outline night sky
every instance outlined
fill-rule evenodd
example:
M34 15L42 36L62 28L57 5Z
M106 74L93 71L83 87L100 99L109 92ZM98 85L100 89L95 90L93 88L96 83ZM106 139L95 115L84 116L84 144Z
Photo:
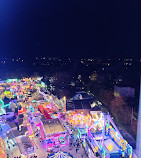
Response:
M140 5L134 1L130 1L104 0L82 1L74 0L0 0L0 54L3 56L21 56L26 57L30 59L30 57L38 56L75 57L99 57L124 55L125 56L140 56L141 48L141 16Z

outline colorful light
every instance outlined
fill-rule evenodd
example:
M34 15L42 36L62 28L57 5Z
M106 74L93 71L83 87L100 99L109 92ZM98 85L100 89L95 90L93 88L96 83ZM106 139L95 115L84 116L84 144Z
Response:
M10 82L14 82L19 80L17 79L7 79L8 84Z

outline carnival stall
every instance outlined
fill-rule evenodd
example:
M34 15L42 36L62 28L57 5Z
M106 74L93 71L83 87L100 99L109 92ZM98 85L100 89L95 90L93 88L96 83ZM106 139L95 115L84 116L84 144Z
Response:
M43 120L41 124L39 124L41 136L42 140L46 140L47 146L48 144L63 146L68 144L68 134L66 130L59 120L60 119L50 119L46 120ZM53 143L48 143L48 141L51 142Z
M56 117L58 118L59 116L57 117L57 115L55 113L56 112L56 109L54 108L51 103L48 102L45 102L42 105L38 105L38 109L39 109L39 111L45 116L46 119L51 119L53 117L53 118L56 118ZM51 117L51 116L53 116Z
M27 157L32 156L36 155L35 154L35 146L34 148L35 144L29 137L25 136L22 136L18 138L17 141L20 151L22 155L26 155Z
M84 114L84 111L82 110L75 110L77 111L72 111L68 112L66 116L68 120L68 122L74 126L79 126L80 128L80 126L84 128L87 126L90 126L91 124L91 117L89 113Z
M92 124L92 118L88 110L77 110L73 111L67 111L67 114L64 116L66 116L66 120L68 123L70 127L71 125L74 130L75 128L75 130L77 137L81 138L86 136L87 135L87 131L88 127L90 127ZM69 132L70 133L72 132L67 128ZM65 126L67 127L67 125Z
M0 158L7 158L6 151L6 147L4 142L1 137L0 135Z

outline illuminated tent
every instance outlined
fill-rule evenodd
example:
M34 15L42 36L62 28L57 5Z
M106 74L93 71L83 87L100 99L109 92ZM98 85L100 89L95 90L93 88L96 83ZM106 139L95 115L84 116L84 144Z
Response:
M66 152L58 151L60 152L58 152L54 154L50 154L48 158L72 158L74 157L70 154Z
M46 119L52 119L50 115L48 113L48 109L46 109L42 106L44 105L38 105L38 108L40 112L44 115Z

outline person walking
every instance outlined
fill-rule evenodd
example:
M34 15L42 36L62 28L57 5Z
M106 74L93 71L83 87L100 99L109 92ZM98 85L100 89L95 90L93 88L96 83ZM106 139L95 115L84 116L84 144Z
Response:
M77 152L77 151L80 149L76 148L76 154Z
M10 145L8 143L8 148L10 151Z

